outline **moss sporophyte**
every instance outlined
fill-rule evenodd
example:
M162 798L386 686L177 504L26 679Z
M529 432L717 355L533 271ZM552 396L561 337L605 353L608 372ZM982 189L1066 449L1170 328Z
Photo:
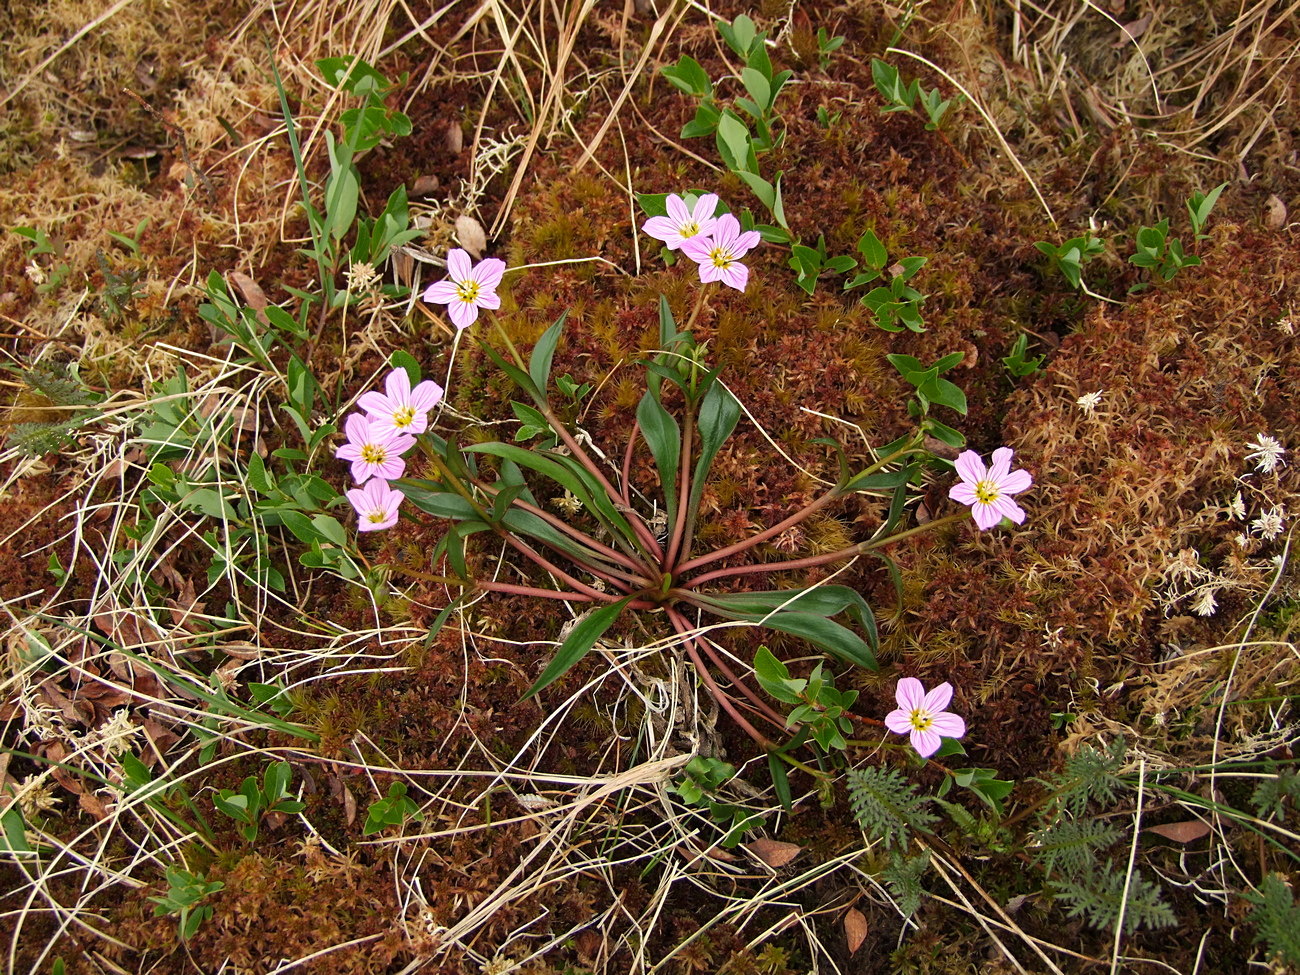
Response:
M662 613L700 681L731 719L780 764L826 775L788 754L797 748L844 749L851 721L908 734L920 755L934 755L943 738L964 734L964 721L946 711L953 689L946 683L927 693L914 677L899 682L899 708L883 722L849 713L856 692L835 692L819 666L809 680L778 676L773 662L758 681L777 700L798 706L786 716L736 672L724 651L699 628L702 614L742 626L758 626L806 641L849 664L875 670L876 622L863 595L848 586L819 583L795 589L736 591L769 576L840 565L918 534L973 517L980 530L1026 517L1010 498L1031 486L1028 472L1011 470L1011 448L994 450L990 469L970 450L955 462L960 481L950 494L969 509L905 528L906 498L921 482L924 468L943 466L924 447L924 428L881 448L875 461L854 474L842 452L838 481L793 514L732 544L696 554L698 514L711 465L743 414L740 403L706 362L688 327L679 330L666 298L659 299L659 345L647 362L646 390L618 465L607 468L556 413L548 399L551 365L566 320L564 315L541 336L526 362L499 321L492 319L501 347L469 334L532 402L512 404L521 423L520 443L488 442L461 447L435 433L426 419L443 389L419 378L409 359L385 378L385 393L365 393L357 402L370 415L352 414L345 423L349 443L338 450L364 487L347 493L364 532L395 525L401 499L449 524L430 557L451 571L443 577L395 566L411 576L473 590L590 604L526 695L538 694L580 661L623 614L654 609ZM716 198L709 193L688 212L684 200L669 201L669 215L645 228L700 262L700 277L744 290L748 271L739 261L759 240L727 212L713 218ZM890 513L873 537L835 551L779 561L748 561L764 543L772 543L827 507L855 493L880 497ZM450 278L425 290L426 300L448 304L451 320L462 328L477 319L479 308L496 308L505 265L490 258L472 266L462 250L447 255ZM518 581L472 578L466 539L485 530L553 581L554 589ZM644 513L633 475L638 443L647 447L658 476L660 521ZM428 477L403 477L401 454L418 444L427 461ZM559 512L545 509L534 494L525 474L573 503ZM795 738L783 746L773 739L794 729ZM856 628L831 619L843 614Z

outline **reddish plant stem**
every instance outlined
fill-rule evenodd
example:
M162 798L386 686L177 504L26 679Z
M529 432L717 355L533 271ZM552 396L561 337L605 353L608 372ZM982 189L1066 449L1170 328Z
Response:
M631 489L630 480L630 474L634 452L635 442L639 432L639 421L634 421L634 425L630 434L625 448L621 476L621 498L625 506L630 508L631 504L630 493Z
M694 430L693 415L687 414L679 462L678 508L666 556L663 562L664 570L675 574L674 562L684 543L690 488L690 460L693 448Z
M550 590L515 584L481 580L470 583L476 588L488 591L506 593L523 596L579 602L590 602L594 601L591 597L581 593L564 591Z
M743 566L716 570L679 583L682 588L693 588L715 579L761 573L796 570L830 564L848 559L902 540L912 535L931 530L968 517L970 513L968 509L907 530L887 538L868 541L834 552L802 559L767 564Z
M540 553L504 529L498 527L497 534L511 546L543 569L557 576L577 591L588 595L598 602L617 602L621 597L614 594L602 592L583 583L549 561Z
M677 630L683 636L685 649L701 679L712 696L737 724L757 743L766 750L773 749L773 743L758 731L740 714L731 698L717 685L700 656L695 644L695 639L687 633Z
M645 573L647 569L630 557L597 541L589 535L572 527L561 519L541 508L516 498L511 504L540 518L578 543L593 550L594 554L608 561L612 561L635 573ZM476 485L494 497L498 492L490 486L476 482ZM640 576L628 575L629 580L638 580Z
M715 561L726 558L744 551L779 534L802 521L840 496L838 487L831 489L807 506L788 517L779 523L755 535L734 544L690 560L677 567L677 573L683 573Z
M548 405L541 411L554 431L569 449L573 457L590 473L594 476L611 499L621 499L621 493L612 486L604 474L550 408ZM638 539L653 561L662 560L662 552L653 534L633 508L629 506L623 509L627 519Z
M758 712L782 730L786 728L785 718L776 711L743 681L737 677L723 657L716 652L707 638L694 637L696 644L703 647L708 657L718 668L734 687L738 688L750 701ZM666 612L678 633L687 633L691 628L689 622L680 611L668 606Z

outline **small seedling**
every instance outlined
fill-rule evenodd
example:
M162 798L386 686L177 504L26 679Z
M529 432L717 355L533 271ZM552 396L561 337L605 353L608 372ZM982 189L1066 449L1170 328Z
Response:
M1004 366L1014 377L1019 378L1030 376L1041 370L1045 355L1039 355L1032 358L1026 358L1029 338L1028 334L1022 332L1017 338L1009 354L1001 359Z
M157 904L154 910L154 916L174 915L178 917L178 929L181 940L186 941L195 934L201 924L213 915L213 906L200 903L210 895L224 889L224 883L220 881L207 881L203 874L192 874L174 864L166 867L166 876L169 887L165 896L148 898Z
M818 27L817 38L819 65L822 71L826 71L829 66L832 54L844 44L846 39L843 35L831 36L825 27Z
M1045 241L1037 241L1034 245L1039 251L1048 256L1052 264L1066 279L1073 288L1083 288L1082 273L1085 265L1105 252L1105 241L1088 234L1068 240L1058 246Z
M886 248L871 230L867 230L858 241L857 248L862 256L863 270L844 285L845 290L853 289L889 275L889 284L877 286L861 298L860 302L875 314L877 326L887 331L900 332L905 327L915 332L925 331L919 307L926 297L906 283L927 263L927 258L914 256L902 258L891 266Z
M255 775L246 777L238 791L226 789L221 790L213 801L216 808L240 824L240 831L250 844L256 840L261 820L266 813L292 814L300 812L306 807L304 803L289 798L288 788L292 774L289 762L277 762L269 765L265 771L260 789Z
M376 800L370 805L362 833L367 836L381 831L390 826L401 826L408 820L420 820L422 816L416 803L407 796L407 786L401 782L394 782L388 788L387 797Z

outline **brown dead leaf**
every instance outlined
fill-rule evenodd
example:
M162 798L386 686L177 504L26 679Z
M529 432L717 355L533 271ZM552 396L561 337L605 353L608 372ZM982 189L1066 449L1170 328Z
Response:
M1155 833L1180 844L1189 844L1209 834L1212 828L1206 823L1200 820L1192 820L1175 823L1149 826L1143 831Z
M487 246L486 234L482 226L477 220L463 213L455 220L455 234L458 242L476 261L480 259Z
M108 809L100 799L88 792L84 792L78 795L78 802L82 810L88 813L98 821L102 821L108 818L110 814Z
M868 933L868 924L864 915L858 910L851 908L845 912L843 924L848 950L851 956L861 947Z
M1150 13L1122 25L1121 29L1124 35L1111 44L1112 48L1118 48L1137 40L1148 28L1152 18Z
M746 848L766 864L774 869L783 867L790 862L802 852L802 847L796 844L760 838L746 844Z
M1287 217L1287 208L1285 204L1276 194L1269 196L1266 202L1266 210L1264 220L1265 226L1271 230L1279 230L1285 225Z
M264 292L256 282L249 276L237 270L227 272L227 279L239 292L247 306L253 309L260 323L269 327L269 321L263 312L269 302Z
M421 175L414 180L410 195L413 197L423 197L431 195L439 189L441 184L440 178L436 175Z
M463 149L464 138L462 128L457 122L453 121L448 127L444 137L445 145L449 153L453 155L460 155Z

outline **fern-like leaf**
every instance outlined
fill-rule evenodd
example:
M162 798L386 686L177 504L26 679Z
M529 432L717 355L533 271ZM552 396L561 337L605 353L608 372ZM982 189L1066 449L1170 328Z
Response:
M1069 813L1076 817L1081 816L1091 801L1100 801L1106 804L1114 804L1117 794L1128 786L1117 774L1124 761L1127 746L1121 737L1112 742L1104 751L1086 745L1066 760L1064 768L1058 773L1040 781L1056 794L1040 815L1040 821L1048 825L1061 813Z
M53 422L25 422L14 424L6 437L5 446L18 449L25 457L37 457L60 451L74 441L72 433L73 426L68 421L55 421Z
M99 397L87 388L73 375L68 367L42 361L28 365L24 368L14 370L30 388L40 393L57 406L87 405L98 401Z
M1100 853L1116 843L1121 835L1121 831L1108 823L1095 820L1076 820L1066 818L1039 832L1036 837L1036 847L1030 851L1033 859L1049 873L1057 871L1066 877L1078 876L1087 872L1096 861Z
M880 876L889 889L890 893L899 909L906 917L911 917L919 908L924 892L920 880L928 868L930 860L930 851L926 851L918 857L909 858L896 854L891 856L888 866L882 871Z
M939 818L924 808L927 798L918 795L913 785L905 781L897 770L868 767L852 769L846 773L852 810L860 825L872 838L881 840L886 848L906 846L911 831L926 829Z
M1272 777L1262 780L1253 792L1251 801L1260 819L1284 818L1286 802L1290 801L1292 809L1300 809L1300 774L1289 771L1281 771Z
M1121 904L1124 908L1124 931L1130 934L1141 928L1155 928L1172 926L1177 922L1172 908L1163 901L1160 886L1134 871L1131 877L1123 869L1111 869L1105 866L1095 866L1076 879L1065 879L1052 882L1050 886L1057 897L1069 905L1068 915L1083 918L1092 927L1103 930L1113 927L1119 917ZM1127 901L1125 897L1126 880L1128 884Z
M1289 965L1300 966L1300 907L1294 901L1290 890L1284 880L1277 874L1269 874L1260 883L1257 894L1246 897L1256 905L1250 916L1257 929L1256 940L1265 943L1270 957L1279 957Z

